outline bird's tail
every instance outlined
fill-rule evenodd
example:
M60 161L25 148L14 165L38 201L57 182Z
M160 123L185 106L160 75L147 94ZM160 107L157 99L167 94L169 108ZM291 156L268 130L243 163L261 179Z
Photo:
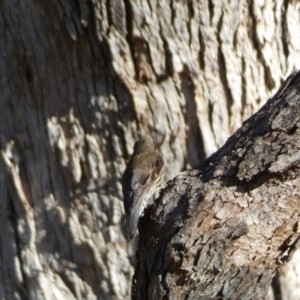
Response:
M125 236L126 240L131 240L135 235L137 230L138 224L138 218L135 218L129 215L129 216L126 217L125 232Z
M135 235L138 227L138 222L142 212L143 208L143 201L139 201L135 207L131 208L127 216L126 215L125 232L125 237L127 240L131 240Z

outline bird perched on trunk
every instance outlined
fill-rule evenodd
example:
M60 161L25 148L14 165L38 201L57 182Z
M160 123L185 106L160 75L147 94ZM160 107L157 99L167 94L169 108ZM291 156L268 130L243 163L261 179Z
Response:
M151 139L142 137L135 143L133 154L124 172L122 181L124 208L126 213L125 236L128 241L133 238L136 232L138 226L138 222L141 215L149 200L154 193L159 183L163 180L164 174L164 162L161 154L155 151L153 143Z

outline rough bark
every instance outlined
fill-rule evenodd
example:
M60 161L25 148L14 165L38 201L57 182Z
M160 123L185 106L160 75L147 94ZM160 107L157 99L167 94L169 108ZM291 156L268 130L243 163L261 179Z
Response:
M165 159L169 180L188 166L193 166L220 147L243 119L251 115L297 64L299 57L299 3L284 1L238 1L126 1L114 0L107 1L87 0L34 1L2 0L0 4L0 231L0 299L129 299L134 247L126 244L123 235L124 217L120 179L138 132L152 135Z
M278 92L230 138L222 148L198 166L181 174L168 182L156 204L149 209L140 226L140 235L137 265L133 290L133 299L263 299L266 295L273 276L278 266L286 263L299 244L300 186L300 72L289 77Z

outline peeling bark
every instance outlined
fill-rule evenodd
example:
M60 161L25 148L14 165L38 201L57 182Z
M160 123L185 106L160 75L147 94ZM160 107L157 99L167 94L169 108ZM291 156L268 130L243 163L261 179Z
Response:
M133 299L262 299L266 296L269 285L277 268L288 261L299 244L300 184L300 71L291 75L284 83L278 92L230 138L223 147L198 166L182 173L167 183L158 200L147 212L141 223L137 266L134 279Z

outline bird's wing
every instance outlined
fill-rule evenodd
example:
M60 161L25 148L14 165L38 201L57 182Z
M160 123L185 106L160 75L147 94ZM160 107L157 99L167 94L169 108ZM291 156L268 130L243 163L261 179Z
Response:
M164 162L160 154L156 152L152 154L144 153L136 156L132 162L132 173L126 177L131 179L127 182L126 193L124 196L124 200L126 204L126 213L128 213L128 208L133 209L137 204L144 196L148 192L152 185L160 175L164 166Z
M127 218L126 216L125 235L127 240L131 239L135 234L138 225L138 221L143 209L147 204L149 199L152 195L154 191L157 179L160 177L163 170L164 165L164 161L159 153L148 154L144 153L146 154L141 154L134 158L132 162L133 166L131 169L132 171L130 183L130 189L128 189L126 195L124 195L124 200L128 202L125 203ZM143 157L143 155L147 155L147 157Z
M156 181L160 175L164 166L164 162L160 154L159 155L156 151L155 155L149 156L144 161L146 163L142 164L138 171L133 173L132 182L131 182L134 193L134 200L132 204L132 208L134 208L140 200L146 194Z

